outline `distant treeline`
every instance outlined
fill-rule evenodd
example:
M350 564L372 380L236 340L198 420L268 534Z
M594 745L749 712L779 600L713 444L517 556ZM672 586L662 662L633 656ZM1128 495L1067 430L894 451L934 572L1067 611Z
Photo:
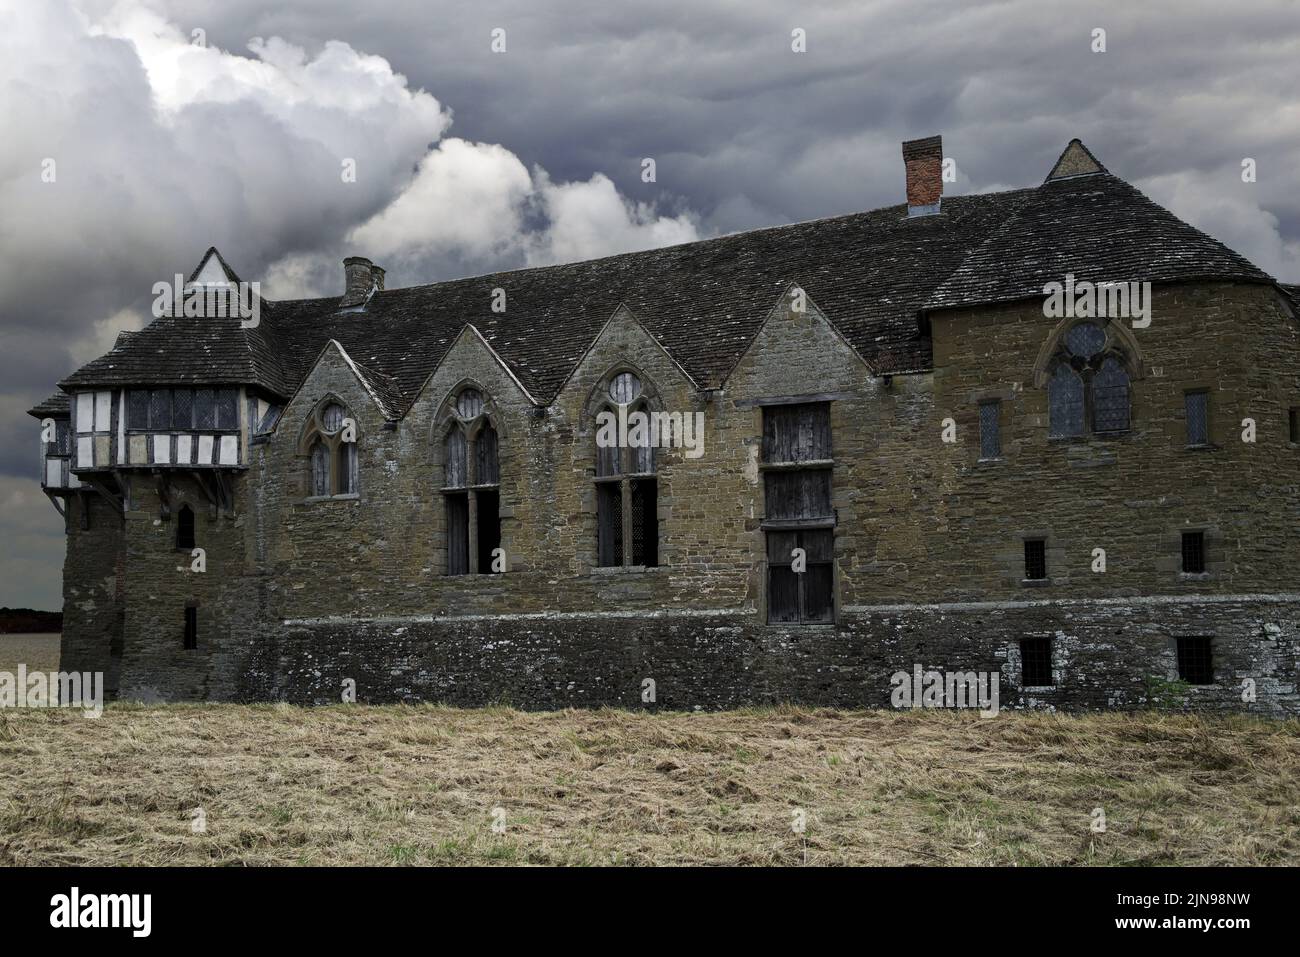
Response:
M62 612L43 611L26 608L18 608L0 607L0 634L17 633L62 632L63 618Z

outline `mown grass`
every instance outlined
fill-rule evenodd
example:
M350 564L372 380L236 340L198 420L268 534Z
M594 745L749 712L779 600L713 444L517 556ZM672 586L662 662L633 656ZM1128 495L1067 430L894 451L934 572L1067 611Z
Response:
M466 711L437 706L329 707L116 704L95 721L69 711L0 711L0 864L344 865L511 864L726 864L1267 865L1300 863L1300 722L1147 713L1090 715L852 712L785 707L706 714L647 714L610 710L531 713L500 707ZM1091 829L1097 807L1105 812L1106 831ZM802 834L791 829L798 811L807 819ZM200 807L207 830L192 828Z

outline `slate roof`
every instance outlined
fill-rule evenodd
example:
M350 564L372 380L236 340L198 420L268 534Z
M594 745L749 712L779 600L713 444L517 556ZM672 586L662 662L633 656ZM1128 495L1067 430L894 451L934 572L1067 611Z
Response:
M930 341L918 319L925 311L1039 297L1044 283L1072 271L1078 279L1157 282L1199 279L1273 282L1251 263L1152 202L1138 190L1107 172L1051 180L1036 188L944 198L942 215L908 218L905 205L569 264L527 269L377 292L362 311L339 311L340 297L263 303L260 326L242 331L237 319L164 318L119 341L112 351L72 374L60 386L208 383L255 384L282 398L291 395L332 339L340 344L388 415L400 418L466 323L472 323L536 400L549 403L616 308L625 304L701 388L720 387L779 298L791 284L799 284L878 375L929 370L932 363ZM506 313L490 311L495 288L506 290Z
M70 415L71 405L71 398L67 393L57 392L29 410L28 414L40 418L51 416L61 417Z

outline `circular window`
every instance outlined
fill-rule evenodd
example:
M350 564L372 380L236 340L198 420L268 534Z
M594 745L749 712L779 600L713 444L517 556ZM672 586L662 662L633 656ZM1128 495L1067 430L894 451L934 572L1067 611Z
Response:
M1105 342L1105 333L1101 327L1092 323L1081 323L1071 328L1066 335L1066 346L1071 354L1080 358L1088 359L1100 352Z
M345 414L343 407L336 402L325 407L321 415L321 422L323 430L330 433L336 432L341 428Z
M612 399L620 404L626 404L637 398L641 393L642 386L638 377L629 372L623 372L614 377L609 388L609 394Z
M467 388L461 392L457 399L456 406L457 415L466 420L474 419L482 413L484 404L483 397L477 389Z

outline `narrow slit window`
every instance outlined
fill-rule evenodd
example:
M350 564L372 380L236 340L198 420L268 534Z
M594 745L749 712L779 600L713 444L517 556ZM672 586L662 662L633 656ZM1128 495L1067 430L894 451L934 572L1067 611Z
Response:
M197 646L197 606L190 605L184 609L184 629L183 646L185 650L195 650Z
M468 496L466 492L450 493L445 496L447 513L447 575L463 575L469 573L469 517Z
M1180 679L1190 684L1204 685L1214 683L1212 639L1208 637L1178 637L1176 647L1178 675Z
M1049 637L1021 638L1020 645L1022 668L1022 686L1031 687L1041 687L1054 685L1052 666L1052 639Z
M999 458L1001 454L1000 433L1000 400L989 400L981 403L979 407L980 442L980 457L984 460L991 460Z
M1045 539L1028 539L1024 541L1025 580L1047 580Z
M1289 409L1288 420L1288 429L1289 441L1292 443L1300 443L1300 408L1293 407Z
M632 555L632 565L654 567L658 565L657 482L651 478L631 481Z
M488 574L493 572L493 552L500 547L499 491L495 489L478 489L475 494L478 552L478 573Z
M1189 574L1200 574L1206 572L1204 531L1184 531L1181 536L1182 572Z
M1186 431L1186 445L1191 446L1203 446L1209 444L1208 429L1208 393L1203 391L1185 393Z
M195 548L195 516L193 510L187 505L183 505L177 513L177 548L188 551Z

